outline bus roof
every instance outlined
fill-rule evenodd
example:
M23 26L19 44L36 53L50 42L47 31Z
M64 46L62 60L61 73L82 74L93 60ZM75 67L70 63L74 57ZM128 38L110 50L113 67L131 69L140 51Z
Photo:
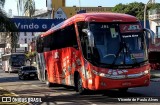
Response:
M4 54L1 56L13 55L18 55L21 54L19 55L24 54L25 56L25 53L7 53L9 54Z
M42 34L41 33L41 37L46 36L49 34L54 32L55 31L64 27L72 24L78 22L82 21L93 22L138 22L139 20L135 17L127 14L117 13L83 13L81 14L77 14L70 18L64 21L52 28L46 32Z

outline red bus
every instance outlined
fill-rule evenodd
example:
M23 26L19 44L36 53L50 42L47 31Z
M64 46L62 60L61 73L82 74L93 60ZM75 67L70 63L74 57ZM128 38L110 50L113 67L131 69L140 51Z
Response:
M125 14L113 13L85 13L81 14L78 14L68 19L61 23L44 33L39 36L36 41L37 51L38 76L40 80L45 81L49 87L54 84L63 84L75 87L76 91L81 94L88 90L97 90L118 89L122 91L127 91L127 89L133 87L148 86L150 82L150 66L148 60L148 51L147 42L149 34L153 36L152 30L147 29L143 29L138 19L133 16Z

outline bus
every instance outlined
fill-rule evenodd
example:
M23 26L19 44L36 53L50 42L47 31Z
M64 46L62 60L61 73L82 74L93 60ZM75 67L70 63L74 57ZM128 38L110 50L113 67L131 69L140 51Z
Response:
M6 72L18 72L18 71L22 65L23 66L24 66L26 61L26 57L25 53L8 53L10 54L6 54L2 55L2 69Z
M86 90L99 90L118 89L121 91L127 91L128 88L144 86L148 86L150 82L150 66L148 60L148 41L154 41L154 36L153 31L147 29L143 29L141 25L139 20L135 17L130 15L117 13L81 13L83 14L78 14L66 20L47 31L37 37L36 42L36 46L37 54L36 58L37 60L38 78L42 81L46 82L47 86L54 86L54 84L62 84L72 86L74 86L76 91L80 94L84 94Z

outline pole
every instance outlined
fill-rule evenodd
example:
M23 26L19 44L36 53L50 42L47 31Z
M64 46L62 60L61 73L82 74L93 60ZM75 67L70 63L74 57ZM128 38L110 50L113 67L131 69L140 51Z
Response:
M79 1L79 12L81 9L81 5L80 0Z
M146 13L147 5L146 3L144 10L144 28L146 28Z
M147 7L149 3L152 3L152 0L150 0L146 3L148 4L145 4L144 13L144 28L146 28L146 15Z

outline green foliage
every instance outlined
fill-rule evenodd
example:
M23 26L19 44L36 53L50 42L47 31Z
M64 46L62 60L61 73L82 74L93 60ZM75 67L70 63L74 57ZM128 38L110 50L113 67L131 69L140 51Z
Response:
M30 52L26 53L26 55L27 59L31 59L36 56L36 52Z
M160 10L160 3L157 3L153 4L149 4L148 6L149 10L158 9L159 8Z
M5 0L0 0L0 1L2 5L3 7L5 3Z
M15 47L15 46L18 41L18 37L19 37L17 28L13 22L11 22L10 18L7 17L6 13L2 10L0 8L0 20L1 18L0 23L0 28L1 26L0 31L1 32L10 32L11 44L12 48Z
M24 5L25 5L24 10L24 12L28 12L27 11L29 12L29 17L33 17L32 16L35 12L35 1L33 0L27 0Z
M111 10L114 12L120 13L124 13L132 15L137 17L138 19L143 20L144 18L144 10L145 4L141 2L140 3L138 2L132 2L134 3L124 4L121 3L117 5ZM149 4L147 7L147 11L151 9L153 9L160 8L160 3L157 3L153 4Z

